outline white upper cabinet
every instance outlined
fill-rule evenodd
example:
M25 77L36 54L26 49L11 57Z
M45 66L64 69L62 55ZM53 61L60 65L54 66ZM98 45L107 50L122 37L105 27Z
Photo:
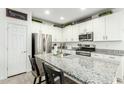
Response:
M124 32L124 23L123 18L124 20L124 13L122 12L118 12L120 13L116 13L102 17L94 19L93 20L93 27L94 37L94 41L113 41L122 40L122 35L121 37L123 30Z
M62 31L62 42L66 42L66 28L63 28Z
M63 33L63 41L66 42L71 42L73 40L73 36L71 35L73 35L72 26L68 26L63 29L64 30Z
M93 32L94 34L94 41L113 41L122 40L122 36L124 33L124 20L123 22L124 16L124 12L120 12L116 13L109 15L94 19L89 21L83 22L79 24L74 25L65 27L64 29L63 27L63 41L66 42L76 42L80 41L78 39L79 34L82 34L88 32Z
M72 25L65 27L63 30L63 41L66 42L78 42L79 29L79 25Z
M51 31L52 33L52 42L62 42L62 29L57 27L52 27Z
M90 21L83 22L79 24L79 34L82 34L88 32L93 32L93 25L92 20L88 20Z
M88 20L90 21L85 22L86 26L86 32L93 32L93 24L92 20Z
M86 23L84 22L82 23L80 23L79 26L79 34L82 34L86 32Z
M118 12L120 13L116 13L111 15L106 16L106 40L111 40L109 41L113 40L111 41L117 40L121 40L121 36L122 26L123 28L122 24L124 24L124 13L122 12Z
M94 41L105 41L105 17L99 17L101 18L97 18L92 20L93 24L93 29L94 37Z
M53 28L51 29L52 35L52 42L57 42L56 33L56 32L55 28Z
M35 22L32 22L32 33L39 33L52 35L52 42L62 42L62 28L55 27L52 25L43 24Z
M78 42L80 40L78 39L79 33L79 24L75 24L77 25L72 25L72 41L74 42Z

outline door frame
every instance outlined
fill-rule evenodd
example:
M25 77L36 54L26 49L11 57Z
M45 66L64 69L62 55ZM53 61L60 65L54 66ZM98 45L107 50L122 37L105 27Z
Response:
M6 67L7 71L7 78L11 76L8 76L8 40L9 39L8 36L9 33L8 32L9 27L8 26L11 25L24 26L26 27L26 71L24 72L27 72L27 64L28 66L27 61L27 53L28 55L27 50L27 39L28 29L28 25L19 24L15 23L9 23L8 21L7 26L7 28L6 35L7 33L6 43L7 47L6 48L7 52L6 50L7 55L6 59L7 57L6 62L7 60L7 69Z

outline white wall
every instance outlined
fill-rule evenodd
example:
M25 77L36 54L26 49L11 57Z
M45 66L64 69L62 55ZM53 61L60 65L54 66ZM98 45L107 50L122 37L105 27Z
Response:
M31 22L32 24L31 17L32 19L31 15L31 12L26 11L22 9L15 9L15 10L26 13L27 15L28 13L28 20L26 21L16 19L12 18L6 17L6 9L4 8L0 8L0 79L6 79L7 77L7 25L10 24L16 24L23 25L27 26L27 55L30 55L31 53ZM32 70L30 68L30 63L28 59L28 56L27 58L27 71L28 71Z
M7 63L4 61L6 61L5 57L6 53L5 40L6 34L5 36L6 32L4 31L6 31L5 27L6 28L5 13L4 9L1 9L0 7L0 79L2 79L6 78L7 74L7 68L6 67Z

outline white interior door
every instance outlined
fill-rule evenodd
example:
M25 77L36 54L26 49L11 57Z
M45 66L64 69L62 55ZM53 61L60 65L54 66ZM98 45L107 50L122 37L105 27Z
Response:
M10 76L25 72L26 72L26 26L19 25L9 24L8 27L8 76Z

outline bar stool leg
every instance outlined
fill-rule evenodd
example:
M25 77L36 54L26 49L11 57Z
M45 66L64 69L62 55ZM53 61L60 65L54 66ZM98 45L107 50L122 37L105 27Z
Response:
M37 83L36 82L36 78L37 79L35 76L33 84Z

